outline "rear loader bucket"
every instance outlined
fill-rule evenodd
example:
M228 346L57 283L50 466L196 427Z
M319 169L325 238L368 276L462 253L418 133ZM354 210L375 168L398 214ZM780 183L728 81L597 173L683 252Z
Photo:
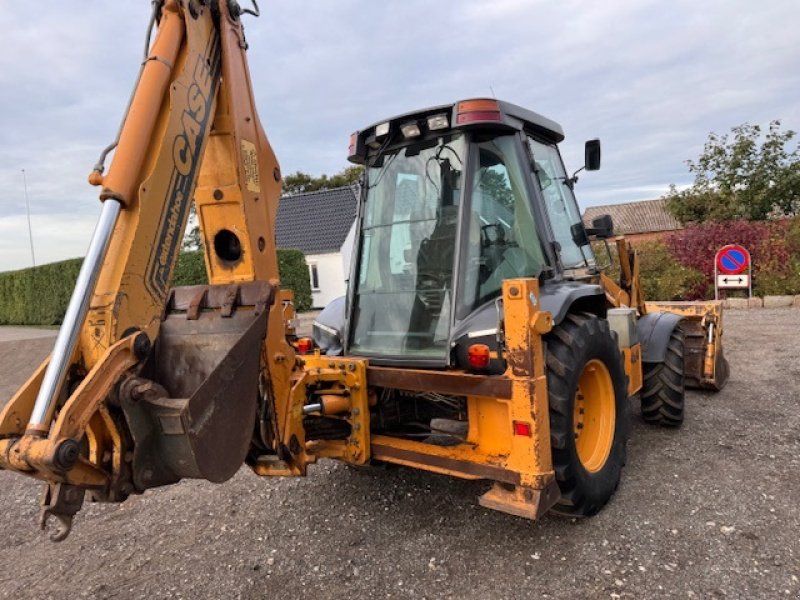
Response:
M263 342L266 334L268 309L274 299L274 290L266 281L227 286L200 286L176 288L172 292L158 340L141 375L124 382L120 388L120 402L134 440L133 473L134 486L139 490L172 483L186 477L221 482L231 478L243 463L252 437L257 409L258 384Z
M681 326L685 335L684 352L686 387L709 389L718 391L723 388L729 378L729 367L722 348L722 303L718 301L708 301L704 302L646 302L647 312L660 311L673 313L682 316Z
M727 381L729 373L729 367L721 347L714 353L713 366L706 364L709 347L707 327L704 327L702 319L696 318L684 318L681 324L685 333L685 374L687 387L707 389L721 390Z

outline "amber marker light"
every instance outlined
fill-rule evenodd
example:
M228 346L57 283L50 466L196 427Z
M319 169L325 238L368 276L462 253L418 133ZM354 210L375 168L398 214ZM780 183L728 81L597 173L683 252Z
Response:
M490 360L490 348L485 344L473 344L468 349L468 362L471 367L475 369L484 369L489 366Z

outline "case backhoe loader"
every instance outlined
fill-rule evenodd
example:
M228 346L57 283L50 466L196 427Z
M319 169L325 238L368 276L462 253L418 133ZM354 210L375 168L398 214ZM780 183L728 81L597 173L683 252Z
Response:
M682 421L684 383L720 387L725 377L719 304L651 305L641 297L635 255L621 239L622 279L614 283L598 269L589 240L612 235L608 221L585 230L557 146L564 136L558 124L515 105L491 99L465 100L388 119L351 136L349 159L366 167L348 298L330 305L315 324L315 342L293 336L291 293L280 290L274 238L281 174L257 115L247 65L241 15L246 12L231 0L163 0L155 2L151 28L155 30L115 146L107 148L89 178L100 190L101 214L52 354L5 405L0 416L0 467L45 481L41 512L42 529L50 516L60 521L50 537L63 540L84 501L121 502L131 495L189 477L224 482L244 464L262 476L301 476L319 458L333 458L355 465L383 461L493 484L479 501L487 507L534 519L549 509L578 516L595 514L609 499L619 482L629 427L629 398L641 394L645 419L671 426ZM192 201L201 226L209 285L172 289L171 281ZM588 142L586 169L599 168L599 143ZM109 170L102 165L114 147Z

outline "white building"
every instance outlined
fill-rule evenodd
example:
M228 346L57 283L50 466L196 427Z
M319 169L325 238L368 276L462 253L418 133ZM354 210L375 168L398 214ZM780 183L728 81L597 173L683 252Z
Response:
M340 188L283 196L280 201L276 225L276 241L279 249L298 249L304 253L309 269L314 308L323 308L333 299L345 295L355 235L355 222L359 190L358 186L346 186Z

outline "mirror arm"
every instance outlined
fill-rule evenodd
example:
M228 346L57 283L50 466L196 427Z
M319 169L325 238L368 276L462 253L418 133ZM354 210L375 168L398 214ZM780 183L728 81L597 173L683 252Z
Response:
M574 190L575 185L578 181L578 174L585 169L585 165L580 168L573 173L572 177L565 179L565 184L571 189L569 190Z

